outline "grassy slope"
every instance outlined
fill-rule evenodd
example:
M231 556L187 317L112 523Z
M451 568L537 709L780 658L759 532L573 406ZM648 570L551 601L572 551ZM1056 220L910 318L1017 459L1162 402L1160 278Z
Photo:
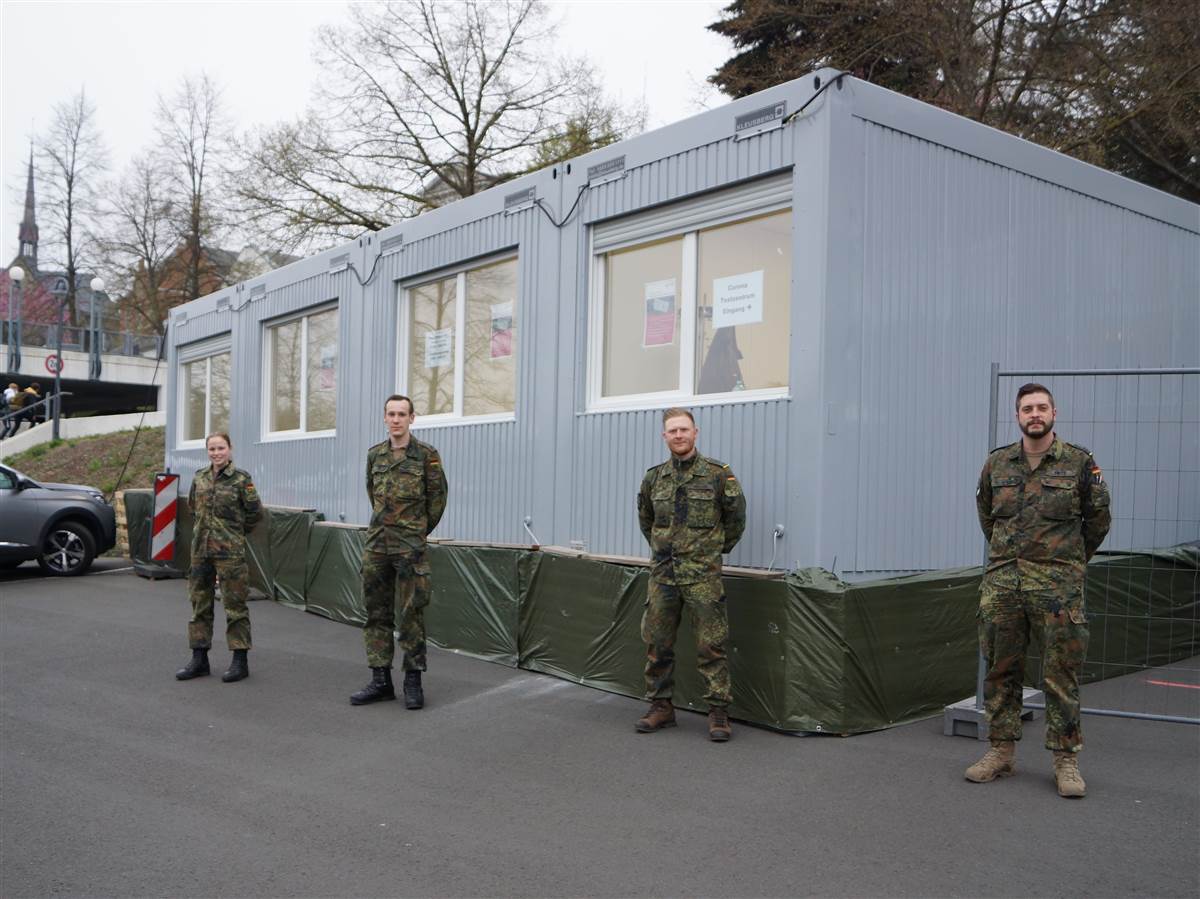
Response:
M152 488L155 473L162 470L164 459L164 427L142 429L133 446L134 430L104 435L41 444L23 453L5 457L6 464L39 481L82 484L96 487L107 495L112 493L127 457L130 461L118 489Z

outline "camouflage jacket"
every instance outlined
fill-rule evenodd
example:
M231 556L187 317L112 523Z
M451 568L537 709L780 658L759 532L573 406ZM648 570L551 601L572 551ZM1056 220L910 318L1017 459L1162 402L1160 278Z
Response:
M1037 469L1031 470L1019 442L992 451L983 467L977 490L977 510L981 527L990 544L985 579L994 586L1027 591L1082 587L1086 563L1101 544L1111 524L1109 491L1090 452L1056 438Z
M431 446L411 437L404 455L395 457L387 440L368 449L366 471L366 488L373 514L366 535L365 550L377 553L414 556L424 551L427 536L438 524L446 508L448 485L438 452Z
M682 584L696 583L719 575L722 567L721 554L731 551L745 530L746 504L740 485L728 465L698 454L683 462L673 458L648 470L643 479L637 501L640 528L651 548L651 575L658 582Z
M192 558L218 558L239 559L245 556L245 534L258 522L261 512L261 502L250 475L229 462L214 476L211 466L197 470L189 492L188 505L193 517L193 531L191 547Z

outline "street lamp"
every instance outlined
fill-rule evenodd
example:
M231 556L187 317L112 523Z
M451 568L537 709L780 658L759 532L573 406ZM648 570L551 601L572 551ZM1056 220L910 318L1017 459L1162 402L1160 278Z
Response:
M21 362L21 294L22 282L25 276L25 270L18 265L14 265L9 270L10 285L8 342L9 350L8 357L10 370L15 373L19 371Z
M98 299L105 286L103 279L97 276L92 279L90 283L92 294L90 300L90 323L91 329L89 363L89 379L94 380L99 380L101 371L101 358L100 333L98 328L96 308Z
M68 296L64 295L58 306L56 330L55 364L54 371L53 424L52 437L56 442L60 437L61 387L61 371L63 366L62 347L64 326L63 322Z

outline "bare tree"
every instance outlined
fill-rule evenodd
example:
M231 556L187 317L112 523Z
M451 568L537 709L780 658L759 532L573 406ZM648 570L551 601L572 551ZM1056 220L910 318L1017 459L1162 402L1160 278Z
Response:
M621 136L625 124L614 113L605 118L594 77L584 61L557 58L553 51L553 27L540 0L467 0L449 5L428 0L398 0L352 7L349 26L321 30L318 55L325 74L308 115L299 121L260 130L245 141L237 189L250 225L273 235L282 246L314 245L377 229L441 203L473 194L545 163L557 141L567 151L582 145L569 129L601 124L605 141Z
M168 195L167 180L162 159L154 154L146 154L132 160L119 181L108 188L103 218L104 229L101 245L110 296L119 296L124 310L161 336L169 308L186 300L181 291L170 289L168 274L172 256L180 245L180 217L176 212Z
M48 130L37 141L38 184L43 196L42 217L48 227L44 231L50 264L59 266L64 272L67 290L65 305L70 323L78 323L76 299L79 278L94 259L94 243L90 230L95 215L98 186L107 166L107 155L97 127L95 106L87 100L82 87L77 95L54 106Z
M217 168L214 164L229 147L229 130L218 87L206 73L196 77L184 77L171 95L158 97L156 119L160 150L174 211L179 218L178 230L181 238L183 300L191 300L201 295L205 277L204 244L213 238L221 222L219 205L214 199L213 182Z

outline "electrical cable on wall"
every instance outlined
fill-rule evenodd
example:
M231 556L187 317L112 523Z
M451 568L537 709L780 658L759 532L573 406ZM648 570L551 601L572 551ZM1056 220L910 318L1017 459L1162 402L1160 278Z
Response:
M365 280L361 278L353 262L348 262L347 266L353 273L360 287L365 287L374 279L380 262L384 254L381 250L377 255L373 264L370 272Z
M782 120L781 124L786 125L795 118L803 113L806 108L826 91L831 86L835 84L840 85L842 79L851 73L839 70L837 74L817 89L809 99L794 112L788 115Z
M549 209L540 198L535 198L534 202L542 211L547 217L551 224L560 229L570 220L577 208L583 196L590 186L590 183L584 183L578 190L577 195L572 205L564 217L561 222L556 222L552 214Z

